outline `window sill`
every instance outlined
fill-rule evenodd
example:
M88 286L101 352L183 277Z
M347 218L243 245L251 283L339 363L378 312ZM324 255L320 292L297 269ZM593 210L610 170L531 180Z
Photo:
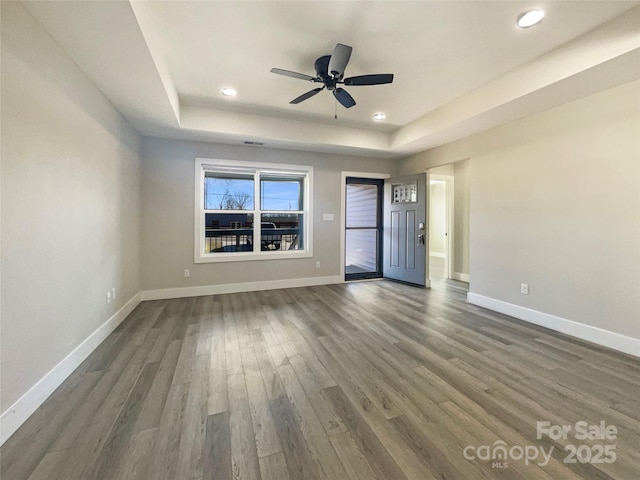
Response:
M313 256L312 251L285 251L281 252L256 252L252 253L246 252L229 253L200 255L195 257L194 262L196 263L213 263L238 262L292 259L305 258L309 258Z

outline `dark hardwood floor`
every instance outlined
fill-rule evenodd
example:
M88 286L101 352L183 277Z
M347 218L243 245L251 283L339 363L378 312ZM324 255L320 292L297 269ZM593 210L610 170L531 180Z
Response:
M467 304L465 284L452 281L435 282L430 291L384 281L143 302L1 448L1 480L150 479L338 480L343 479L413 480L438 479L640 479L640 360L620 354ZM585 421L592 430L602 422L617 429L616 439L576 439L576 422ZM566 438L537 437L536 422L549 422L549 426L571 426ZM493 455L501 446L506 446L506 458ZM570 456L573 444L579 455Z

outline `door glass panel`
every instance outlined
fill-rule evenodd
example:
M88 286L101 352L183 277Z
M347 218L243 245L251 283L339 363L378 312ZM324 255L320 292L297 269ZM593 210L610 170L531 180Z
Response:
M417 200L417 182L410 182L412 183L394 184L392 186L392 203L415 203Z
M378 262L378 233L377 229L359 229L355 230L347 230L346 235L346 242L345 253L346 257L345 270L346 274L352 274L378 271L379 267Z
M377 215L378 211L377 204L377 199L378 187L374 185L348 184L346 192L346 199L348 207L346 213L346 228L369 227L375 228L377 225Z
M382 214L383 181L378 179L348 178L346 187L345 236L345 274L347 280L366 278L379 278L382 274L381 244L382 240Z

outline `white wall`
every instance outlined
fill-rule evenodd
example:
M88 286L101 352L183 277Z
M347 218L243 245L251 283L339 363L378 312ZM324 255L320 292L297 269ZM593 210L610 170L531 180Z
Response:
M469 259L470 217L469 207L470 195L469 172L469 160L465 159L429 169L430 175L444 175L453 177L453 188L454 192L453 205L453 247L453 270L451 277L458 280L469 282ZM408 160L400 167L407 173L406 168L416 168ZM424 153L417 157L424 159Z
M397 165L396 161L251 147L150 138L144 138L143 142L142 207L142 262L143 290L149 290L216 285L335 276L339 275L342 259L340 255L341 195L341 171L392 173ZM313 258L194 264L194 161L195 157L291 164L314 166L313 241ZM323 213L334 213L335 221L322 221ZM190 278L183 278L183 269L190 269ZM320 269L314 268L317 261L322 265Z
M429 191L429 255L444 256L445 252L446 215L445 214L446 203L445 196L445 183L431 181Z
M3 439L7 428L4 422L14 412L10 407L140 290L139 243L140 141L132 128L18 2L2 2L2 23L1 124L2 128L1 217L2 224L1 353L2 374L0 400L3 417ZM117 290L117 300L106 306L106 292L114 286Z
M401 170L409 172L470 158L470 288L472 293L556 317L559 324L564 319L640 339L640 82L632 82L403 160ZM520 295L520 283L529 283L530 295Z
M454 165L452 164L449 164L445 165L429 169L429 171L430 175L432 175L453 176L455 171L454 169Z
M470 161L466 159L457 162L453 164L454 172L454 234L453 238L454 242L454 273L457 277L462 278L469 275L470 243L470 181L469 177L470 165Z

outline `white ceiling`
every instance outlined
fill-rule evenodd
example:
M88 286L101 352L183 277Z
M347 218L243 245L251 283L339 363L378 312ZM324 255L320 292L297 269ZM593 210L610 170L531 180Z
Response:
M640 77L640 1L150 1L117 1L25 2L26 7L141 134L234 143L259 140L267 146L388 157L405 156L595 92ZM317 85L268 72L273 67L314 75L313 63L318 56L330 54L338 41L354 47L345 77L373 73L395 73L392 85L346 87L358 104L349 110L337 105L338 119L334 120L335 99L326 91L296 106L287 102ZM526 29L516 27L517 16L531 8L543 8L547 15L539 25ZM226 98L219 93L225 85L238 89L238 97ZM374 122L370 116L381 110L388 116L384 122Z

